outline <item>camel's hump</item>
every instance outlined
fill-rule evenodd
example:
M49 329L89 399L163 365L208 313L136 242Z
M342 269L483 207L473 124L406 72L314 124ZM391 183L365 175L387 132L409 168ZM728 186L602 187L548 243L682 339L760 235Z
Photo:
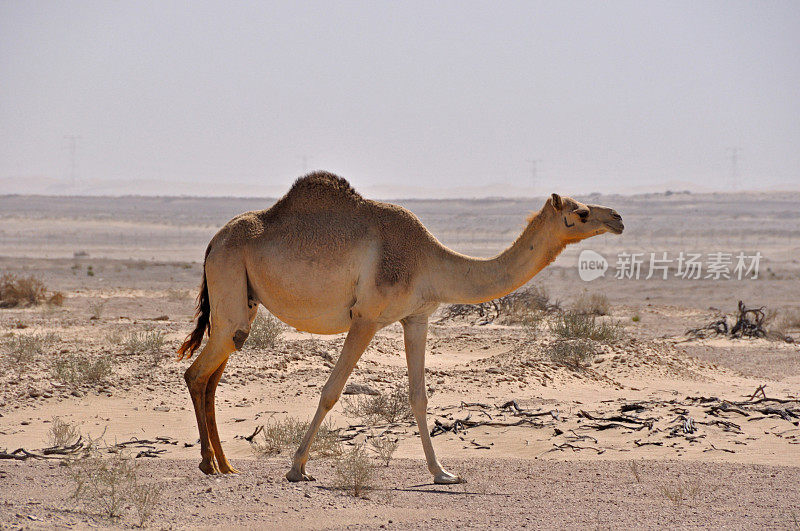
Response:
M287 203L304 205L308 207L314 205L330 205L337 202L356 203L363 201L362 196L351 186L347 180L329 172L317 171L297 179L284 198Z

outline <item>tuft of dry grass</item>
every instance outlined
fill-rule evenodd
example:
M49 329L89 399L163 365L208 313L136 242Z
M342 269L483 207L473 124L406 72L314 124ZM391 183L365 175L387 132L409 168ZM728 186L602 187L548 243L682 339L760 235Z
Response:
M122 344L125 354L140 355L146 356L149 366L154 367L160 364L163 359L162 353L162 349L165 342L165 333L155 330L147 330L139 332L133 330L123 339Z
M399 445L399 439L391 439L387 437L377 437L373 436L368 439L368 443L370 447L376 454L378 459L383 462L384 466L388 467L390 463L394 453L397 449Z
M55 416L52 420L50 428L48 432L48 444L52 447L67 447L76 443L81 436L79 428L74 424L62 421L59 417Z
M0 276L0 308L7 308L19 306L29 306L38 304L46 300L47 291L46 287L42 281L34 276L22 277L8 273Z
M58 342L61 338L56 334L51 332L44 334L20 335L13 336L4 341L3 348L7 361L20 377L35 360L37 357L43 354L45 348Z
M658 491L662 496L672 502L675 507L679 508L685 501L690 502L696 498L703 490L703 487L698 480L679 480L674 483L664 483L658 485Z
M397 385L388 393L383 393L376 395L355 395L351 397L346 397L342 400L343 406L343 412L346 416L354 418L362 418L366 421L372 423L382 422L392 424L411 418L412 414L410 407L408 392L404 385Z
M497 300L496 303L500 318L504 323L511 324L528 324L532 314L537 315L542 315L556 310L560 307L558 302L552 302L548 292L545 288L537 285L532 285L511 293Z
M156 484L146 484L141 482L138 473L138 466L134 459L120 452L104 459L96 451L83 458L68 462L66 467L67 473L75 486L71 497L92 509L99 511L109 518L120 518L127 507L133 506L136 511L140 527L144 527L158 504L163 488Z
M50 306L62 306L65 298L63 292L57 291L52 293L52 294L47 300L47 304Z
M98 383L106 379L111 375L112 369L112 359L108 356L102 356L98 357L93 360L73 354L54 359L51 365L51 373L54 377L63 382L71 385L94 384Z
M358 497L362 494L364 490L370 488L370 483L374 475L374 468L363 446L359 445L344 453L336 459L334 468L335 482L336 486L347 491L353 496Z
M594 357L596 353L591 341L584 339L577 339L575 340L558 340L552 343L546 348L545 353L551 360L557 364L577 371L585 369Z
M572 306L573 312L581 314L599 316L609 315L611 308L610 302L605 294L599 293L590 293L584 290L575 300Z
M259 435L253 438L251 445L252 451L262 457L272 457L278 455L287 450L296 450L309 427L309 422L300 420L294 417L287 417L281 420L270 420L260 431ZM330 422L323 422L311 446L310 452L315 455L325 457L340 455L342 450L338 432Z
M251 329L247 339L245 345L252 348L261 349L269 348L275 345L283 332L283 327L278 319L270 314L265 314L259 311L251 326Z
M165 295L168 300L177 302L179 301L190 300L192 299L192 295L190 290L186 289L171 288L166 291Z
M618 339L622 333L620 326L615 323L609 323L604 321L598 322L594 316L573 312L566 312L559 315L550 325L551 332L560 337L567 339L589 339L597 341L612 341Z
M89 307L91 315L91 320L98 320L102 317L107 301L105 300L101 300L96 302L90 303Z

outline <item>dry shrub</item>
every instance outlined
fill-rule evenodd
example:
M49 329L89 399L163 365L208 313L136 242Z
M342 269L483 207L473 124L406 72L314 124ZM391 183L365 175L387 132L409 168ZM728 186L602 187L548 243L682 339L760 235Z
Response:
M606 295L601 293L590 293L585 290L575 299L573 306L573 312L589 315L601 316L610 314L611 305Z
M73 445L80 439L81 435L79 428L74 424L62 421L59 417L53 417L51 426L48 432L48 442L51 447L67 447Z
M180 301L189 300L193 297L189 289L183 289L171 288L166 291L166 299L177 302Z
M3 349L6 354L6 358L18 375L20 375L35 361L37 357L43 354L45 348L61 340L57 334L51 332L44 334L21 335L11 337L4 342Z
M287 417L281 420L271 420L264 425L258 436L254 437L250 447L258 455L264 457L270 457L278 455L284 451L297 449L309 427L309 422L300 420L294 417ZM321 425L309 451L316 456L326 457L340 455L342 451L338 430L328 421Z
M589 339L599 341L612 341L618 339L622 332L618 323L609 323L604 321L598 322L594 316L573 312L566 312L558 315L556 319L550 325L551 332L560 337L567 339Z
M8 308L22 305L27 306L39 304L45 300L47 291L43 282L34 276L22 277L8 273L0 276L0 308Z
M65 298L62 292L56 290L47 300L47 304L50 306L62 306Z
M165 342L165 333L155 330L140 331L142 332L133 331L128 334L122 342L125 353L133 355L146 355L149 366L153 367L159 365L163 358L162 353L162 349Z
M550 297L546 289L537 285L532 285L511 293L501 298L496 301L499 317L503 322L511 324L528 324L531 314L543 314L553 311L559 307L560 304L551 302Z
M396 451L399 445L399 439L391 439L387 437L370 437L368 441L371 448L376 454L379 460L383 462L384 466L388 467L395 451Z
M107 302L106 300L102 300L90 304L89 307L91 315L91 319L95 320L99 320L102 316Z
M591 341L584 339L579 339L575 340L562 340L556 341L549 345L545 351L547 356L555 363L573 370L582 370L589 364L595 355L595 351Z
M108 356L100 356L93 360L73 354L57 358L52 363L51 368L51 372L54 377L63 382L71 385L94 384L98 383L106 379L111 375L112 365L112 359Z
M518 290L498 299L478 304L455 304L446 306L442 311L440 322L460 317L479 318L486 322L498 320L508 324L525 324L529 319L531 314L547 313L561 309L558 301L551 301L549 295L545 289L535 284Z
M661 495L673 503L676 508L680 507L684 501L692 502L704 489L698 480L679 480L672 484L665 483L658 485L658 490Z
M334 471L336 486L347 491L352 495L357 497L361 495L364 490L370 488L370 482L374 474L374 468L363 447L359 445L354 447L349 451L344 453L336 459Z
M144 527L158 503L162 489L160 485L142 483L138 476L138 466L134 459L122 453L118 453L108 458L103 458L96 452L91 452L87 457L69 462L67 466L67 472L74 485L74 490L71 497L82 502L87 506L102 513L109 518L121 518L126 507L132 505L136 510L140 526Z
M275 345L283 332L283 327L278 319L269 314L265 314L259 311L251 326L251 329L247 339L245 345L252 348L263 349L269 348Z
M354 418L362 418L367 422L373 423L382 422L391 424L411 418L412 414L409 402L408 392L403 385L397 385L388 394L368 395L356 395L352 397L347 397L342 400L343 406L343 412L346 416Z

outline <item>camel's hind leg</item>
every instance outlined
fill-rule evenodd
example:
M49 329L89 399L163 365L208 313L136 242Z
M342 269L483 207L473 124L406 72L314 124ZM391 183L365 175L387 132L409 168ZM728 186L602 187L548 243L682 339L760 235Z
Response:
M228 267L221 272L209 260L206 265L206 272L211 310L211 329L208 341L197 358L184 375L192 400L197 420L201 450L201 461L199 468L206 474L235 472L223 454L216 424L214 399L216 388L231 352L241 348L249 333L251 320L255 315L255 305L248 306L247 283L244 268Z
M210 442L214 453L219 472L224 474L231 473L238 473L237 469L233 468L225 456L221 444L215 418L215 395L216 389L226 366L228 358L226 358L211 376L206 387L205 394L205 404L206 424L208 429ZM248 319L248 330L256 315L257 311L257 304L249 301L250 309ZM235 340L233 346L238 348Z

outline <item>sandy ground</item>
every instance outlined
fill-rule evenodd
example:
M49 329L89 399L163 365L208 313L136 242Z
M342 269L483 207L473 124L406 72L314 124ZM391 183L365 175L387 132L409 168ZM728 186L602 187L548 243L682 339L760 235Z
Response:
M172 354L191 327L194 293L201 272L197 259L221 217L256 206L242 200L174 200L168 204L181 221L166 221L165 205L149 199L55 199L48 210L40 198L1 198L0 273L33 274L66 296L64 306L0 309L0 334L4 339L53 333L56 338L24 370L14 366L6 348L0 361L0 449L42 449L55 416L108 443L165 437L160 457L138 459L142 477L165 488L151 523L155 527L523 527L744 527L799 528L800 425L791 412L800 410L800 347L772 340L688 339L685 329L705 324L721 310L732 314L739 299L785 313L799 307L798 235L770 228L782 213L800 212L800 197L727 196L608 198L592 199L621 210L631 232L622 243L606 238L574 248L533 280L567 308L584 291L606 294L613 309L606 319L622 324L622 338L600 345L589 367L571 371L544 355L553 338L546 326L533 334L520 324L463 319L436 321L430 327L427 360L429 424L488 423L433 437L442 464L468 479L465 485L434 487L426 470L415 424L408 422L363 428L337 404L330 418L357 445L373 434L399 438L399 448L389 466L378 468L373 487L358 499L335 487L332 459L312 459L308 466L318 481L297 486L283 480L290 452L266 460L256 457L245 437L270 419L309 418L344 338L315 336L286 329L278 345L266 351L249 347L232 357L217 395L219 428L228 456L242 473L236 477L206 478L195 468L199 458L194 414L181 376L187 365ZM701 251L760 249L770 270L750 281L617 280L610 276L587 284L578 279L574 259L582 247L610 254L635 246L656 251L679 249L682 238ZM11 527L130 526L136 522L129 509L121 520L110 520L69 497L73 484L57 460L0 461L0 525ZM459 250L487 256L511 241L524 216L522 201L411 202L436 235ZM406 380L401 330L396 324L378 333L350 380L385 393ZM68 384L53 377L54 361L67 356L111 360L113 373L98 383ZM160 356L131 355L121 344L128 333L149 330L163 331L167 340ZM677 211L700 218L692 227L679 230ZM788 402L748 400L757 387L765 384L766 396ZM598 427L621 415L636 419L603 430ZM531 417L501 406L512 399ZM720 228L705 235L693 227L713 225ZM683 431L683 418L692 418L694 430ZM785 414L759 410L789 408ZM89 256L72 257L80 249Z

